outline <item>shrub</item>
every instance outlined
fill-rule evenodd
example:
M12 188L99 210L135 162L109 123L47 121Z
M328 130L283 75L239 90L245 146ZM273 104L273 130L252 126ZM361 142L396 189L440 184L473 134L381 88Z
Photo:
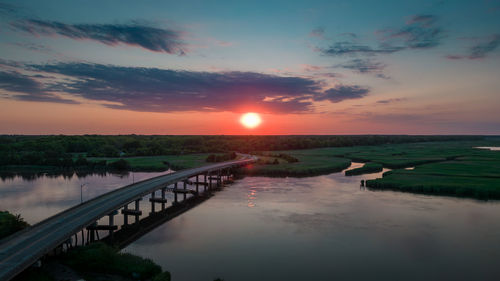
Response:
M20 215L14 215L10 213L7 211L0 211L0 239L1 239L8 236L29 226L29 224L23 220Z

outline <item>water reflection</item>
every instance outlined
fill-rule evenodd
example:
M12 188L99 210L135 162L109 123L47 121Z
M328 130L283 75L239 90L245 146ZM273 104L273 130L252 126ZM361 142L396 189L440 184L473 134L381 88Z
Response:
M364 280L371 279L394 280L500 280L500 270L497 265L500 255L500 221L498 217L500 206L497 202L485 202L465 199L372 190L358 188L361 180L379 177L383 173L346 177L342 172L329 175L307 178L280 178L248 177L237 181L202 204L160 226L129 246L124 251L150 258L172 273L174 280L212 280L218 277L228 280ZM136 173L127 175L93 175L81 177L77 174L56 176L45 174L27 181L18 175L0 182L0 207L20 214L32 224L80 202L80 185L86 183L83 200L86 200L130 183L161 174L159 173ZM147 198L140 203L144 214L150 212ZM116 222L120 225L122 217L117 215Z
M253 201L257 199L257 192L256 188L252 187L250 187L248 193L248 202L247 206L250 208L252 208L256 206L255 201Z
M81 199L80 188L85 184L82 190L82 199L85 201L115 189L144 179L171 172L170 171L159 173L133 173L133 175L128 173L122 174L98 173L80 173L70 172L61 174L49 173L37 173L39 174L27 173L22 174L16 173L12 173L8 176L3 177L0 183L0 209L4 210L8 210L13 213L21 214L24 219L31 224L38 222L48 217L80 203Z
M500 257L500 223L498 216L500 205L495 202L483 202L465 199L419 195L389 191L377 192L358 189L360 180L378 177L381 173L349 177L338 173L325 176L295 179L248 177L237 182L198 207L163 225L129 246L125 251L149 257L171 271L174 280L208 280L220 277L226 280L356 280L378 279L385 280L499 280L500 270L495 264ZM175 231L183 240L158 240L162 232L177 227L176 221L182 218L182 229ZM194 263L197 270L191 270Z

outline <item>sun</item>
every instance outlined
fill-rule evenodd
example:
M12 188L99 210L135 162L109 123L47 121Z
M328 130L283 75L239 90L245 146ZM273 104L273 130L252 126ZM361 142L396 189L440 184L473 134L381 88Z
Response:
M242 124L244 126L250 129L252 129L258 126L259 126L262 121L260 115L256 113L246 113L241 116L240 121Z

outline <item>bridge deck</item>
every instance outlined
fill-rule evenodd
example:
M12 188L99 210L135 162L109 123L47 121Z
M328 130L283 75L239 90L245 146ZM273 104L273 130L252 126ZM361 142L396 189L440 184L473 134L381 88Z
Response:
M21 272L53 249L60 245L75 233L92 224L97 220L102 217L160 188L189 178L197 175L215 171L221 169L244 165L254 162L256 158L247 156L243 159L213 164L197 168L183 170L173 173L152 178L123 187L102 195L76 206L66 210L0 241L0 280L9 280Z

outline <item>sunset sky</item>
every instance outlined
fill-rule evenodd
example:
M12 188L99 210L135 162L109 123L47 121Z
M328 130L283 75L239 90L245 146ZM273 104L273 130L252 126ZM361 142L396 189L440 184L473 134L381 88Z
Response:
M500 134L500 1L491 0L461 1L332 1L38 1L0 1L0 134L356 134ZM245 128L240 122L241 115L247 112L259 113L263 122L255 128Z

